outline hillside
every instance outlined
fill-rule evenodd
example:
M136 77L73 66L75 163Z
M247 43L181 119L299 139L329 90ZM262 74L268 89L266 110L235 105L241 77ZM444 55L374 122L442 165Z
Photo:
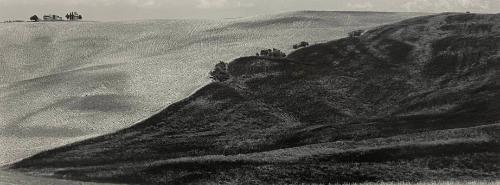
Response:
M220 60L229 61L240 56L251 55L263 48L276 47L289 52L293 43L304 41L315 43L337 39L345 36L351 30L378 26L398 21L419 15L414 13L398 13L316 12L308 11L228 20L154 20L111 22L52 22L0 24L0 147L0 165L13 162L40 152L87 138L114 132L127 127L186 97L196 89L207 84L209 70Z
M222 183L232 184L333 183L359 182L442 180L498 180L500 172L498 161L500 154L500 73L500 15L458 14L449 13L415 18L373 29L358 38L345 38L297 50L283 59L260 57L245 57L234 60L229 65L230 80L208 84L189 97L170 106L156 115L129 128L113 133L41 153L9 166L10 169L34 175L89 181L149 184Z

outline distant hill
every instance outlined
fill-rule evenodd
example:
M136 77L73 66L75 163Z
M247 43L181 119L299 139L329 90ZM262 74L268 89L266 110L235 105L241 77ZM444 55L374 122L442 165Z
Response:
M208 84L189 97L172 105L150 118L131 127L117 132L41 153L9 166L10 169L34 175L88 181L151 184L199 184L210 183L243 184L327 183L440 180L499 180L500 136L500 15L462 14L449 13L415 18L369 30L360 38L345 38L300 49L281 59L262 57L245 57L234 60L229 64L230 80Z

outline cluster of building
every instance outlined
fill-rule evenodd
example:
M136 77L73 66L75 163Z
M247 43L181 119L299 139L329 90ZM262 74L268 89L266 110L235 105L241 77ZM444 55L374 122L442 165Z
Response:
M43 21L63 21L63 18L57 15L44 15L43 17Z
M59 15L51 14L47 14L42 17L42 19L41 19L36 15L35 15L31 17L30 16L30 20L35 22L42 21L63 21L63 17L57 16ZM65 19L66 17L66 20L74 21L81 20L83 19L82 15L77 13L78 12L71 12L67 14L66 13Z

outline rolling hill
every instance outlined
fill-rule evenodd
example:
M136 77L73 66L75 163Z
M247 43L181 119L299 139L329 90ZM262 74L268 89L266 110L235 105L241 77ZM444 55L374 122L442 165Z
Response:
M315 45L295 51L285 58L241 57L229 63L228 70L230 77L228 81L210 83L187 98L172 105L150 118L123 130L41 153L9 166L10 169L36 175L86 181L152 184L208 184L212 183L243 184L330 183L441 180L498 180L500 172L498 161L500 157L500 72L500 15L446 13L415 18L369 30L359 38L345 38Z
M228 61L243 55L250 55L263 48L277 47L289 52L293 43L305 40L314 43L341 38L351 30L377 26L416 16L421 14L400 13L315 12L307 11L229 20L155 20L112 22L70 22L18 23L0 24L0 147L0 164L10 163L48 149L88 138L113 132L130 126L162 109L167 105L180 100L208 82L208 73L214 64L220 60Z

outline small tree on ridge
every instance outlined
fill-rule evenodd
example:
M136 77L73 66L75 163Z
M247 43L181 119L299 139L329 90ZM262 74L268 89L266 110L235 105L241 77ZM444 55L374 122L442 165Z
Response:
M230 77L228 70L228 66L226 62L220 61L217 65L216 63L215 69L208 74L210 74L210 78L214 80L215 81L222 82L227 81Z
M34 16L30 17L30 20L36 22L40 21L39 20L38 16L36 15L32 15Z

